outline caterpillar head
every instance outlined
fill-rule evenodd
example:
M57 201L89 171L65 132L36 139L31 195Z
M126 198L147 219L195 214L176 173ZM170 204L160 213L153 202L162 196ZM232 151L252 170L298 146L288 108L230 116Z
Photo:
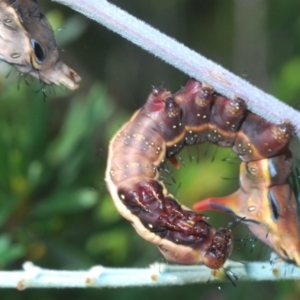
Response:
M283 163L285 155L277 158L277 166L281 166L282 170L279 172L274 172L271 179L270 170L274 170L273 166L269 159L241 164L240 182L241 188L233 194L226 197L218 198L210 198L199 202L194 205L194 209L199 211L206 210L213 210L232 214L240 219L248 226L252 233L269 246L284 259L293 261L300 267L300 230L296 198L291 188L288 183L284 182L289 174L284 166L283 167L279 162ZM249 167L248 163L260 165L257 169ZM291 163L287 157L285 166ZM249 174L251 169L254 173ZM256 171L255 177L253 175Z
M0 2L0 59L5 61L14 66L22 73L29 74L47 84L62 85L72 90L76 89L81 78L77 73L62 62L55 42L53 31L50 24L44 15L40 11L38 6L35 0L6 0Z

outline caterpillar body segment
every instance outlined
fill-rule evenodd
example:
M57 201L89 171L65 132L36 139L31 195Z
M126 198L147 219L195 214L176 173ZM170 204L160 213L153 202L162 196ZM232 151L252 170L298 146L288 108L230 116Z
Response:
M228 257L232 249L232 239L230 230L225 228L217 231L206 222L206 217L196 213L179 204L173 196L169 194L162 182L158 180L160 167L168 156L172 156L182 149L184 138L184 127L182 121L182 112L170 93L163 90L155 90L149 97L146 103L121 129L110 142L108 164L106 172L106 182L115 204L119 212L132 223L138 233L145 239L157 245L159 249L167 260L180 264L194 264L203 263L212 268L220 268ZM217 245L221 245L218 252L216 249Z
M29 74L47 84L62 85L72 90L76 89L81 78L76 72L63 63L60 58L58 49L55 42L53 31L50 24L44 15L40 11L36 0L4 0L0 2L0 59L5 61L17 68L22 73Z
M189 145L198 144L207 141L208 125L208 121L210 118L211 108L213 103L214 97L212 88L194 80L190 79L184 87L174 94L174 99L179 105L182 111L182 121L184 125L185 131L185 137L184 144Z
M208 142L214 143L220 146L225 147L231 147L234 145L239 129L240 125L244 118L246 114L246 106L244 101L240 99L231 100L225 97L218 95L215 96L214 104L211 110L211 115L209 121L209 128L208 132L207 137Z
M276 185L286 184L288 183L288 179L292 172L293 160L291 152L288 150L287 152L281 155L276 156L269 158L253 161L246 162L242 162L240 166L240 184L242 188L246 191L250 191L252 188L263 189Z
M276 156L288 151L291 137L293 132L292 126L287 122L280 124L273 124L250 112L248 112L246 118L242 123L238 133L232 150L237 153L242 161L253 161Z

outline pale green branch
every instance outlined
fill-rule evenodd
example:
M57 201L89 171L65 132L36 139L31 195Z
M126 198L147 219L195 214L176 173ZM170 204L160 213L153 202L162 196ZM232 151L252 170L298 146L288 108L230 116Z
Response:
M228 261L223 269L216 271L210 269L204 266L181 266L156 263L147 268L112 268L101 266L97 266L85 271L62 271L45 269L34 265L30 262L24 263L22 271L0 271L0 288L15 288L21 290L29 288L108 288L124 287L145 286L155 286L178 285L213 282L231 282L236 285L238 281L257 281L296 280L300 280L300 268L277 259L277 263L263 262L259 262L241 263L232 261Z

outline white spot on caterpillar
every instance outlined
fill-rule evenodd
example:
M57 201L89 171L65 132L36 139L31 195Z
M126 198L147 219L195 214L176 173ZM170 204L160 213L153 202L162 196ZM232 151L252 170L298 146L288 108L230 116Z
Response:
M249 206L248 208L248 212L249 210L251 212L256 210L256 207L254 206Z
M175 125L173 125L173 129L176 129L178 127Z
M125 200L125 195L124 194L120 194L120 198L123 200Z
M153 225L149 223L148 226L148 227L152 229L153 227Z

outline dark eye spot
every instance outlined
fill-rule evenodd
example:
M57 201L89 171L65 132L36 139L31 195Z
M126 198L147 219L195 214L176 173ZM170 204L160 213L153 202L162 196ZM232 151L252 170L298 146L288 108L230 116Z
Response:
M274 221L278 220L278 219L280 215L279 214L279 206L277 201L272 192L270 192L269 191L268 196L270 203L270 205L272 213L272 218Z
M43 48L35 39L31 39L31 44L35 54L37 63L41 64L44 61L45 57L45 53Z

